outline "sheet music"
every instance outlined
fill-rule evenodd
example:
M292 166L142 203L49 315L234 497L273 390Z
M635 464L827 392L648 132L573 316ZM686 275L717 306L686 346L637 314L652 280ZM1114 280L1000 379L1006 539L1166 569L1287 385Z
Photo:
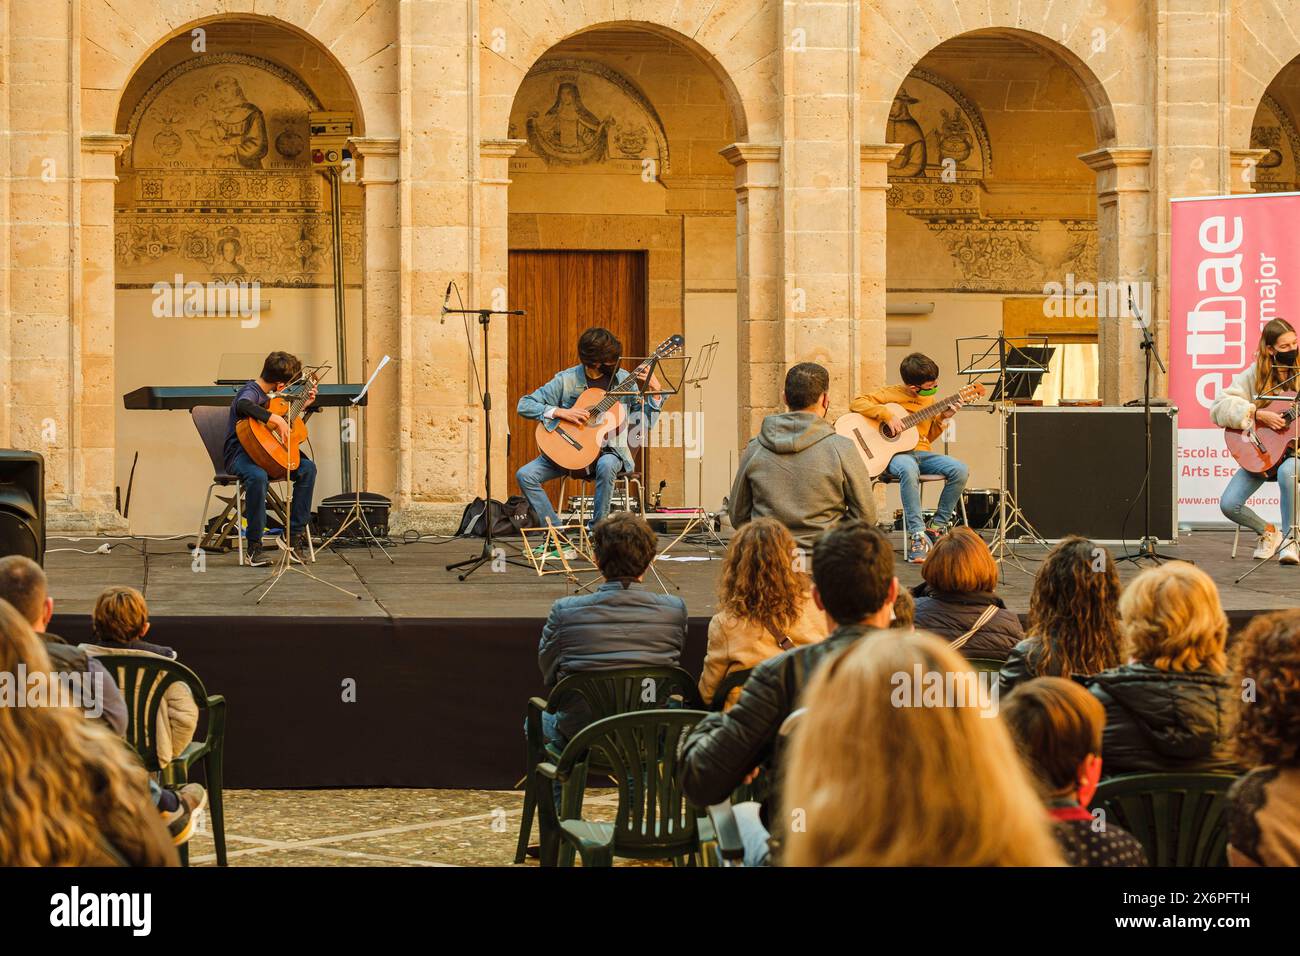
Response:
M355 405L360 402L364 397L380 372L390 362L390 356L385 354L372 374L358 394L350 402Z

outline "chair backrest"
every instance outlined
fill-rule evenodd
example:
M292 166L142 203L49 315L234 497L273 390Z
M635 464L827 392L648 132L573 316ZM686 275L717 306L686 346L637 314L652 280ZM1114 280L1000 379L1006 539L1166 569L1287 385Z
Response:
M712 698L708 703L709 709L713 711L721 711L726 705L729 697L734 690L741 687L752 673L752 668L730 672L720 683L716 689Z
M225 474L224 455L224 445L229 425L229 407L195 406L191 411L192 419L210 457L215 474Z
M566 806L569 788L582 785L585 773L581 768L589 755L602 761L603 770L614 777L619 799L615 819L614 854L636 857L684 855L694 851L697 840L696 828L701 809L690 805L680 785L680 745L707 712L699 710L657 709L625 713L601 719L581 730L564 750L558 769L569 777L566 787Z
M161 657L131 654L103 654L95 657L110 673L120 688L128 709L126 740L140 756L148 771L154 772L162 769L158 760L156 732L158 715L167 689L178 682L187 686L201 711L208 708L208 695L201 681L193 671L176 661Z
M683 668L672 666L637 666L578 672L569 675L556 684L548 696L548 711L555 712L565 707L565 702L576 696L585 701L591 717L595 720L626 712L667 707L672 697L679 697L685 707L694 707L700 704L696 681Z
M1106 819L1129 831L1142 845L1152 866L1201 867L1226 865L1227 823L1227 790L1236 778L1230 774L1211 773L1195 774L1155 773L1119 776L1100 783L1091 806L1103 809Z

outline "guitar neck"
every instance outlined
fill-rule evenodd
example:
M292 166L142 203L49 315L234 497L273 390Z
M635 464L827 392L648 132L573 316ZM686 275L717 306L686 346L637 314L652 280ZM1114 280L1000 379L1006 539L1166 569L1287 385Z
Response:
M902 419L903 427L909 428L935 416L941 413L954 404L962 400L961 392L937 401L926 407L908 415Z

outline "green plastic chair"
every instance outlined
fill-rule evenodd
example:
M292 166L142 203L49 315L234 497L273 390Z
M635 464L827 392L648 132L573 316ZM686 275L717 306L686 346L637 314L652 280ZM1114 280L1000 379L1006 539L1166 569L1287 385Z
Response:
M730 695L733 690L742 686L751 674L752 668L731 672L721 681L708 705L709 710L717 712L723 710Z
M679 752L681 743L707 712L698 710L658 709L620 714L593 722L570 741L557 763L545 762L537 766L540 778L564 785L557 830L570 853L557 855L560 865L571 865L573 849L580 855L583 866L612 866L616 857L644 860L671 859L675 865L695 862L698 848L697 821L701 811L688 802L679 782ZM583 819L581 804L591 757L599 757L614 777L619 798L614 822L600 822ZM542 815L554 812L553 801L541 801Z
M103 654L95 658L113 675L128 705L127 740L150 773L160 772L165 783L176 786L188 782L191 767L201 763L204 772L218 866L227 866L222 785L226 702L222 696L208 694L198 676L184 664L161 657L137 655ZM206 738L194 740L164 767L158 761L156 735L157 717L167 688L178 682L185 684L200 707L207 715ZM182 863L188 865L188 845L179 846Z
M977 672L986 672L999 673L1004 665L1005 661L993 659L981 658L968 658L967 663Z
M626 712L666 707L674 699L680 700L682 707L695 708L700 706L696 679L682 668L674 666L640 666L574 673L564 678L551 690L548 700L533 696L527 704L525 727L526 767L524 804L515 858L515 863L522 863L525 858L539 799L554 803L551 784L537 777L536 768L542 762L555 762L561 757L558 749L547 746L543 738L541 716L543 712L556 713L562 703L580 699L585 701L594 720ZM607 773L608 769L597 760L592 764L591 772L597 774ZM545 845L559 838L543 831L541 842Z
M1105 811L1105 818L1130 832L1144 848L1150 865L1161 867L1215 867L1227 865L1227 791L1236 778L1233 774L1215 773L1182 774L1170 773L1121 775L1102 782L1096 792L1091 806Z

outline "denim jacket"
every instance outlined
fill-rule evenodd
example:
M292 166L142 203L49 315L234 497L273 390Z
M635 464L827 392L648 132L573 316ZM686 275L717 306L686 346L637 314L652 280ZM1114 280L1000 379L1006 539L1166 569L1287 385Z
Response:
M548 382L533 392L522 396L517 405L517 413L525 418L541 421L547 431L552 431L560 422L554 417L546 418L546 412L552 408L572 408L590 384L582 364L560 371ZM623 463L623 471L635 470L635 466L629 450L628 437L641 425L646 429L653 427L663 403L664 398L651 396L644 401L645 411L641 411L642 401L636 394L629 394L618 399L630 409L625 426L609 436L607 444L617 452ZM614 386L628 382L632 376L628 371L618 369L614 377ZM645 442L650 438L647 434L640 434L635 440Z

